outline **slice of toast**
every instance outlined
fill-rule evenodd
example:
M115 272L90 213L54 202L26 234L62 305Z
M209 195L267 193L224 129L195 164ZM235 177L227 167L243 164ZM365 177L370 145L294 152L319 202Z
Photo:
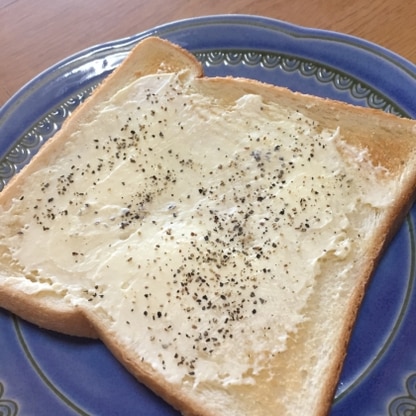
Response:
M72 335L100 338L130 372L185 415L267 416L272 415L325 415L329 411L350 335L365 288L383 250L413 202L416 179L416 123L377 111L301 94L251 80L235 78L206 78L193 55L159 38L149 38L139 43L125 61L66 122L62 128L0 194L0 306L40 326Z

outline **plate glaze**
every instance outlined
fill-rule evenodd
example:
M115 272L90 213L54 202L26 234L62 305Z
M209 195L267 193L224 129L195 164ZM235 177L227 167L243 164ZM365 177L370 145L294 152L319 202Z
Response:
M416 118L416 104L414 97L416 82L416 67L402 58L382 48L359 39L340 34L298 27L282 22L254 16L226 16L205 17L170 23L129 38L97 46L70 57L41 74L13 96L0 111L0 188L8 181L60 127L73 110L90 94L96 85L116 67L139 40L154 34L169 39L193 52L201 62L207 76L224 75L244 76L288 87L294 90L337 99L359 105L377 108L403 116ZM129 375L99 341L74 338L39 329L0 309L0 415L99 415L175 416L179 414ZM414 207L384 255L367 292L353 334L330 416L358 415L363 416L384 415L399 416L416 415L416 356L414 352L416 323L412 316L416 313L415 282L415 233L416 211Z

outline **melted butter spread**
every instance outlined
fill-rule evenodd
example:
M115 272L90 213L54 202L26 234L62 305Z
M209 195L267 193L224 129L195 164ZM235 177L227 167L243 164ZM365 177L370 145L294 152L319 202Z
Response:
M25 275L18 284L29 293L57 292L66 302L100 312L108 328L119 340L173 383L190 377L194 382L251 383L253 375L265 368L270 357L286 349L286 341L305 319L304 313L324 261L345 261L352 253L360 231L351 226L350 216L363 204L382 208L387 202L369 175L360 175L356 165L345 163L339 155L340 131L324 130L302 115L253 95L245 95L225 107L216 97L198 93L198 81L172 74L160 74L139 79L96 108L92 122L82 125L62 147L58 159L29 177L22 196L14 201L7 216L14 224L1 224L2 244L8 248L12 261L20 264ZM348 150L362 162L362 151ZM21 225L18 233L7 231L17 223Z

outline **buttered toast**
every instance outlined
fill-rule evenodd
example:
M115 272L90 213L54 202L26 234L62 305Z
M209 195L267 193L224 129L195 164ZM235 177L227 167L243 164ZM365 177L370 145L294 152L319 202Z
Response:
M416 179L416 122L384 113L293 92L244 78L204 78L200 65L190 53L166 41L153 37L141 41L117 70L73 114L25 168L0 193L0 306L40 326L72 335L100 338L126 369L185 415L214 416L325 415L329 411L352 327L367 284L383 249L413 202Z

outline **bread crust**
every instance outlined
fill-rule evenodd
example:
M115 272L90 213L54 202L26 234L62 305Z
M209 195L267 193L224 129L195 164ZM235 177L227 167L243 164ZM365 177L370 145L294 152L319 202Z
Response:
M7 209L19 193L22 186L24 186L25 178L37 170L41 166L56 157L69 134L77 129L80 122L85 120L84 116L89 113L96 103L106 101L116 91L122 88L126 83L143 76L161 71L178 72L185 69L190 70L195 77L202 77L202 67L195 57L177 46L173 48L169 42L159 39L155 42L155 38L149 38L140 42L119 67L108 76L102 84L97 87L92 96L87 98L71 115L63 124L61 130L45 143L42 148L22 170L10 180L0 195L0 205ZM70 308L57 301L55 297L38 299L34 296L30 298L22 292L17 292L15 288L4 283L0 283L0 305L26 320L46 329L52 330L70 335L97 338L96 332L89 322L84 313L76 308ZM144 61L143 56L147 57ZM12 269L11 274L15 273Z
M371 109L358 108L351 105L293 92L256 81L239 78L204 78L201 66L192 55L180 48L158 38L148 38L141 42L118 69L106 79L93 95L82 104L64 124L61 130L52 138L23 170L11 180L0 196L0 205L7 209L20 192L26 180L38 167L59 156L59 150L69 134L78 129L79 123L87 121L90 111L96 103L105 101L116 91L132 79L159 72L171 72L190 71L193 77L199 78L198 87L202 93L213 97L225 107L232 104L242 95L251 94L261 95L265 102L281 102L289 109L302 112L325 128L335 129L342 123L341 132L344 142L363 151L376 167L396 180L401 192L383 214L382 220L377 226L377 233L368 247L366 257L356 262L351 272L359 277L352 286L338 341L326 363L325 379L321 380L315 409L311 409L311 415L323 416L328 413L345 356L350 335L370 278L380 257L413 203L416 180L415 147L416 126L414 121L403 119ZM90 310L66 306L54 296L39 298L17 291L13 285L0 283L0 305L25 319L45 328L73 335L100 338L124 366L142 382L186 415L214 416L220 414L205 402L201 392L204 388L215 390L214 386L202 383L199 387L169 383L165 378L122 344L115 335L102 328L99 315ZM275 373L261 373L255 376L256 386L227 386L227 395L247 406L256 401L264 403L266 415L275 404L273 388L279 389L282 385L279 371L292 371L295 363L283 362L288 354L284 353L275 357L271 367L276 369ZM315 354L303 337L313 338L316 327L305 324L305 328L293 337L290 343L294 350L304 354ZM325 286L328 282L323 282L322 290L314 294L314 302L322 305L325 301Z

